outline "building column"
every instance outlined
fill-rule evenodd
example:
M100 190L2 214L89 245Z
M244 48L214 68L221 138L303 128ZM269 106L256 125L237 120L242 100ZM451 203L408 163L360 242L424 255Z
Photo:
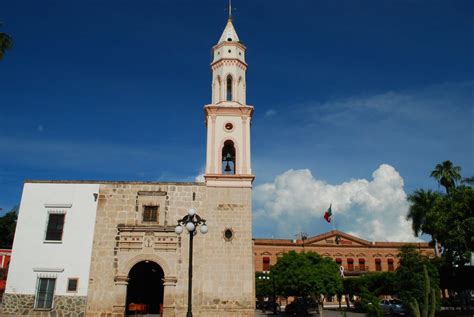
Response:
M113 307L113 315L116 316L125 316L126 312L126 300L128 281L129 280L128 276L123 275L119 275L114 278L115 284L115 292Z
M163 279L164 292L163 301L163 317L175 317L175 290L177 279L176 277L172 276L165 276Z

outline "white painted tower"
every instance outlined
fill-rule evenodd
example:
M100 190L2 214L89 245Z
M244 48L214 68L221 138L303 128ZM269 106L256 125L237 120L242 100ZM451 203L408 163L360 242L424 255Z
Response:
M207 134L207 154L205 178L208 186L227 186L250 187L254 178L251 168L250 133L250 126L254 107L246 104L246 75L247 65L245 61L246 48L240 41L232 22L232 17L229 17L225 28L218 42L213 48L213 60L211 64L212 74L212 103L204 107L206 116Z

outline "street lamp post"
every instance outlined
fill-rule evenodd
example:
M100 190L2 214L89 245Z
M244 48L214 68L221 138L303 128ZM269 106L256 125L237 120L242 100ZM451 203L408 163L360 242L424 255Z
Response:
M274 275L273 277L273 274L271 278L272 282L273 298L273 314L276 315L277 313L276 293L276 288ZM259 279L270 280L270 271L263 271L262 274L264 275L261 275L258 277Z
M187 215L186 215L181 219L178 220L178 223L175 228L175 234L180 235L183 231L183 225L189 233L189 255L188 278L188 309L186 317L192 317L192 270L193 248L193 237L197 232L196 230L199 225L201 234L205 234L208 232L208 228L206 224L206 220L200 217L196 212L195 208L190 208Z

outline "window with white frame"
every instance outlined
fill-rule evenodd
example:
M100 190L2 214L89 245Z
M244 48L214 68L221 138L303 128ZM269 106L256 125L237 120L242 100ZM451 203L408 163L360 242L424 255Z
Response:
M53 305L53 301L56 278L43 278L39 277L38 282L35 299L35 308L40 309L50 309Z

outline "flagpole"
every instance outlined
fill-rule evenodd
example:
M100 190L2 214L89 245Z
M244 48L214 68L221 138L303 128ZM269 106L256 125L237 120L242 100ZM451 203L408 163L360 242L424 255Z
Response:
M336 226L335 215L333 212L331 218L333 226L333 230L336 230ZM330 205L332 208L332 203Z

